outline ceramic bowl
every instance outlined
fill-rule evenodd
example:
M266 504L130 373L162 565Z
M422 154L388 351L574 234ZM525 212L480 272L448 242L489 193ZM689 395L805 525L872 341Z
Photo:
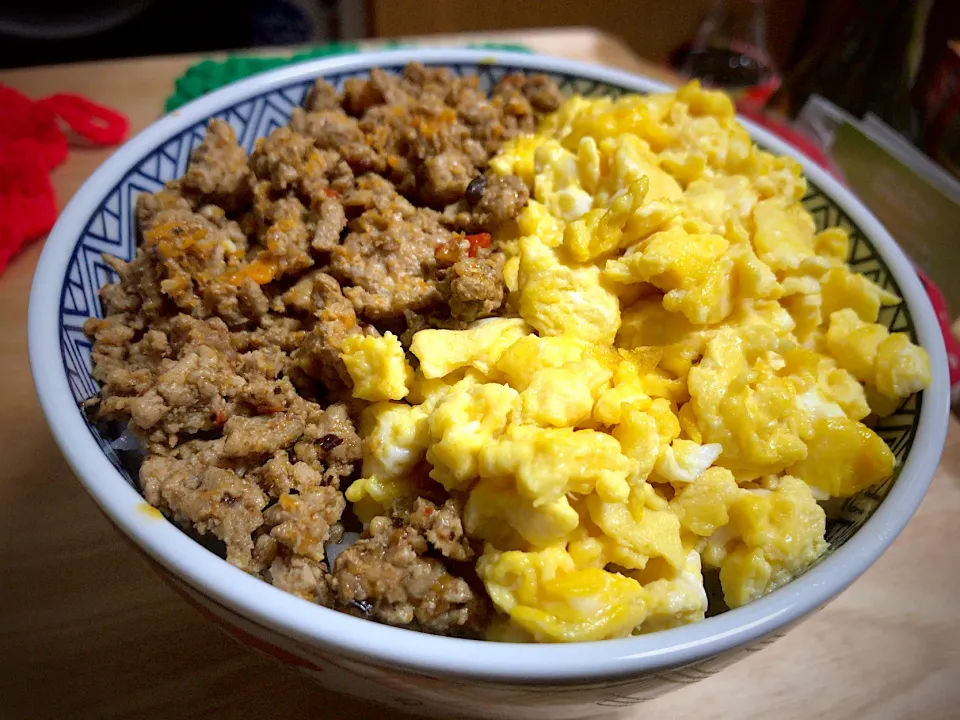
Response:
M882 484L848 500L827 529L831 550L801 576L757 602L695 624L645 636L564 646L503 644L433 636L381 625L308 603L242 572L195 542L147 505L108 441L86 422L78 404L98 390L91 376L90 342L80 330L85 319L102 314L96 290L112 279L103 252L127 259L134 256L136 237L133 214L137 193L154 191L185 171L191 150L202 140L209 118L226 118L248 152L256 140L284 123L315 80L321 77L336 86L377 66L396 73L410 60L449 68L454 73L476 73L487 88L511 70L543 72L555 79L566 93L605 95L663 90L664 86L643 77L597 66L530 55L482 50L419 49L349 55L299 64L247 79L204 97L159 120L119 149L76 193L49 236L37 270L30 301L29 340L31 364L41 404L58 443L78 477L112 522L144 552L173 586L211 618L246 643L304 671L325 686L409 711L447 715L453 707L458 713L490 717L578 717L632 705L700 679L768 643L841 592L878 558L915 512L934 473L945 438L948 412L948 370L936 316L907 258L875 218L840 184L772 135L745 123L756 141L771 151L796 157L806 169L810 190L804 201L821 227L839 224L851 231L851 267L904 298L901 304L884 310L881 321L894 331L906 332L930 352L934 382L876 428L898 458L897 473Z

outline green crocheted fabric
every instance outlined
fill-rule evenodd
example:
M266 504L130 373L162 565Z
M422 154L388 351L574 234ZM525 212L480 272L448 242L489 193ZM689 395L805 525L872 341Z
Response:
M167 113L196 98L240 79L282 66L313 59L357 52L362 49L358 43L332 43L284 56L255 56L239 54L233 55L222 61L204 60L191 66L176 80L174 92L166 99L165 108ZM531 53L530 49L522 45L493 43L472 43L464 47L479 49L504 50ZM391 49L416 46L396 40L378 44L378 48Z

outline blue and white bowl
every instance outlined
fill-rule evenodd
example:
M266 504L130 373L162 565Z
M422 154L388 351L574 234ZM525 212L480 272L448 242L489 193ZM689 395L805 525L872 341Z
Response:
M455 73L477 73L488 88L506 73L521 70L547 73L568 93L603 95L664 90L664 86L637 75L564 60L485 50L422 49L360 54L313 61L246 79L202 98L155 123L120 149L84 184L65 209L47 241L34 279L29 312L30 361L41 404L59 445L77 476L110 519L153 561L163 577L214 620L248 644L306 672L327 687L409 711L449 715L449 709L484 717L579 717L636 704L702 678L782 635L787 629L834 598L871 565L900 532L919 505L932 478L944 444L948 413L948 369L936 316L907 258L877 220L835 180L771 134L744 122L757 142L773 152L794 156L803 164L811 188L805 201L820 227L839 224L851 231L851 267L904 298L900 305L885 309L881 319L891 330L907 332L930 353L934 381L877 428L899 459L895 476L847 501L841 516L827 526L831 550L802 576L756 602L688 626L644 636L566 646L513 645L434 636L382 625L314 605L247 575L192 540L146 504L109 443L86 420L78 405L98 390L91 373L90 342L81 331L85 319L102 314L97 292L113 274L101 257L104 252L129 260L135 253L134 207L137 194L154 191L185 172L191 150L200 143L210 118L226 118L248 152L259 137L284 124L318 77L336 86L375 67L398 73L409 60L446 67Z

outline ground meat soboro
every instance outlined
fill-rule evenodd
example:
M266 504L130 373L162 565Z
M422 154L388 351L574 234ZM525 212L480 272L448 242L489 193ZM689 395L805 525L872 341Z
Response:
M183 177L137 199L136 216L142 240L131 262L107 258L120 280L101 289L104 317L86 322L100 394L87 403L92 419L130 431L144 447L138 478L145 498L185 529L218 546L229 562L299 597L385 622L439 633L477 635L487 615L487 599L475 591L471 563L475 551L464 537L460 504L438 485L362 527L347 509L342 490L356 475L362 447L354 425L365 404L351 397L352 382L339 356L346 337L358 333L378 335L390 330L405 339L424 327L458 327L502 312L504 304L503 254L492 239L498 226L515 218L529 200L524 183L488 172L488 161L506 139L534 129L537 119L559 105L558 89L544 77L506 76L487 97L474 77L455 77L445 70L412 64L397 76L375 69L368 79L349 79L341 93L319 80L286 125L259 140L249 158L227 121L212 120ZM327 568L326 545L340 541L346 527L363 535Z
M447 634L473 635L479 630L488 612L485 598L474 590L466 580L451 573L449 564L427 554L433 549L444 557L462 560L467 559L459 515L455 519L448 517L440 523L424 523L414 514L405 521L399 517L375 517L368 525L362 538L337 556L324 598L326 604L394 625L412 625L420 629ZM444 512L448 515L454 511L446 506L440 511L429 501L418 500L436 513Z
M438 303L441 299L435 280L436 272L435 249L449 240L452 233L441 225L439 214L427 208L416 208L405 198L397 193L389 183L380 182L375 191L373 206L348 224L348 233L342 244L334 249L331 266L333 273L345 284L344 294L352 301L357 313L373 321L400 317L406 309L420 311Z

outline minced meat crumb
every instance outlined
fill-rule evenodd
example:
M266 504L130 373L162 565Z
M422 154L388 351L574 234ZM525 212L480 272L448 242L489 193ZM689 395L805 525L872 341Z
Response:
M132 433L143 446L138 479L146 500L193 534L220 544L227 561L299 597L393 624L458 635L477 635L487 611L486 599L472 590L469 559L476 553L464 536L460 502L437 489L362 528L348 510L342 489L358 475L362 444L355 428L364 404L351 397L352 381L339 356L348 335L395 332L407 346L412 333L427 327L457 327L504 311L504 254L494 241L496 228L516 218L530 197L522 181L492 174L487 162L507 139L534 130L538 119L559 106L559 89L544 76L509 75L486 95L475 77L455 77L446 70L411 64L398 75L379 70L347 81L341 93L319 80L285 126L275 129L247 155L227 121L212 120L183 177L137 199L136 215L141 241L131 262L106 257L120 280L101 289L103 317L86 321L99 395L86 405L92 419ZM328 568L325 549L339 541L348 525L364 534Z
M362 538L343 551L336 559L332 573L327 579L328 587L324 601L333 607L395 625L412 625L428 631L450 634L474 634L488 611L484 598L475 592L466 580L451 573L443 562L426 554L431 544L425 532L413 523L396 525L391 518L380 516L370 522Z

